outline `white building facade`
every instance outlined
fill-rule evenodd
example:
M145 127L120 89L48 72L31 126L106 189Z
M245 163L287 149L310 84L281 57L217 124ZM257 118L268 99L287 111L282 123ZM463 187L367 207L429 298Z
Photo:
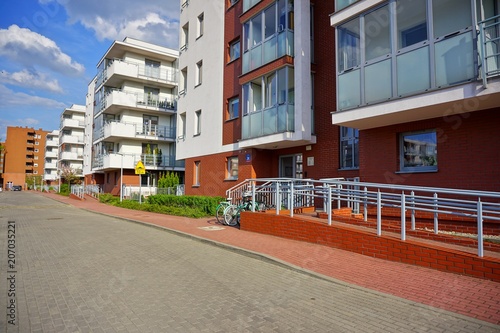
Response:
M87 117L92 120L87 123L87 132L92 133L91 144L86 152L90 155L90 164L86 172L86 183L102 185L102 191L118 195L120 191L120 184L139 186L139 177L134 173L138 162L142 162L148 172L140 178L142 186L154 187L162 173L169 171L176 172L183 181L184 163L176 160L176 124L178 73L177 65L178 51L126 37L123 42L115 41L97 65L98 71L96 78L89 84L87 96Z
M85 128L84 124L85 116L85 106L74 104L62 112L60 119L59 142L59 162L59 169L69 168L77 175L83 179L83 158L84 142Z
M49 185L53 185L58 184L59 179L58 172L58 168L59 134L59 130L54 130L46 135L46 141L45 150L44 173L43 180L45 184Z

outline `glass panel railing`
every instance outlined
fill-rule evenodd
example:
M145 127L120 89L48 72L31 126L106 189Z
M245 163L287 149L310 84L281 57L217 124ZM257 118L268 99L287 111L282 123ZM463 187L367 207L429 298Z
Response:
M429 47L426 46L397 56L396 60L397 72L397 92L398 96L403 96L424 91L430 88L430 70Z
M245 12L259 2L261 0L243 0L243 12Z
M273 107L263 110L263 125L264 123L263 131L263 135L268 135L276 133L277 129L277 107Z
M242 73L246 73L285 55L294 56L294 43L293 41L294 35L293 31L288 30L284 30L263 42L263 43L254 47L243 54L243 58Z
M356 69L338 76L338 106L340 110L356 107L361 103L360 69Z
M258 137L262 135L262 111L257 111L259 112L254 112L250 113L250 133L251 137Z
M475 74L474 53L473 38L472 31L445 39L435 44L435 59L436 81L436 86L439 87L451 85L463 82L474 78Z
M335 0L335 10L338 11L360 0Z
M380 101L386 100L392 97L392 81L391 58L383 61L378 62L365 67L365 78L364 82L365 86L365 103L372 103Z
M257 111L243 116L242 121L242 139L249 139L278 133L294 131L294 123L295 119L294 110L294 105L290 104L285 104L276 106Z
M276 35L269 39L264 42L264 56L263 54L264 59L264 63L267 63L277 58L277 37Z

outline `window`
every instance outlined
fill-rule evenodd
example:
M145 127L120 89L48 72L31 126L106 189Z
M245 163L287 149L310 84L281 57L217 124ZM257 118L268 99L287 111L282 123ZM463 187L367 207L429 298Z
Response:
M238 157L236 156L231 157L227 158L227 162L226 179L233 180L237 180L238 178Z
M144 101L143 99L144 104L148 105L149 106L158 106L159 102L159 94L160 90L157 88L148 87L144 87Z
M141 134L152 135L157 135L158 129L158 116L143 115L143 130Z
M184 140L186 135L186 114L185 112L181 114L180 113L179 124L178 128L180 129L180 132L178 136L178 140Z
M195 112L195 128L194 135L200 135L201 133L201 110L199 110Z
M235 98L233 98L228 101L228 119L234 119L239 117L239 98L237 97Z
M39 171L35 170L34 169L33 174L38 174L38 172Z
M182 28L181 40L181 44L180 51L183 51L187 50L188 46L189 32L189 23L186 23Z
M359 133L358 129L351 128L345 127L340 127L340 169L346 169L359 168Z
M180 91L179 90L179 95L185 95L187 91L187 86L188 70L186 66L185 68L181 70L181 79L179 83L179 87Z
M346 7L359 0L335 0L335 10L338 11Z
M204 15L203 13L199 15L197 21L198 21L197 30L197 38L201 37L203 35L204 31Z
M196 161L194 162L193 186L200 186L200 161Z
M39 149L34 149L35 154L36 153L39 152Z
M355 18L336 27L337 49L337 107L339 111L386 101L467 82L476 78L474 61L475 55L475 37L472 24L473 12L472 2L467 0L394 0L373 10L369 10Z
M437 161L437 147L436 130L430 130L428 131L405 133L401 134L400 139L400 170L408 172L431 171L436 171L438 166Z
M199 61L196 65L196 86L201 85L202 81L203 62L204 61Z
M35 145L39 145L39 142L37 141L36 140Z
M239 58L240 56L240 42L239 40L230 44L229 49L229 60L230 62L235 60Z
M147 59L145 59L145 76L155 78L159 78L160 76L160 67L161 63L158 61L151 60Z
M34 163L34 167L38 167L38 163Z

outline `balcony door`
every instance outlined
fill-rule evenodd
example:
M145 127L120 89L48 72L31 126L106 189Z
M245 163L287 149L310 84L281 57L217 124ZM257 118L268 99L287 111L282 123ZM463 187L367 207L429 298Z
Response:
M145 75L148 77L156 78L160 78L160 62L147 59L145 61Z

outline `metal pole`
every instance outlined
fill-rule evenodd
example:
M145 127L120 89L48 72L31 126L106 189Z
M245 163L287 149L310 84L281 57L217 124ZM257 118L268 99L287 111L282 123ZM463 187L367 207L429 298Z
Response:
M416 227L415 222L415 211L414 206L415 208L415 202L414 191L411 191L411 198L410 200L412 204L411 205L412 209L411 210L411 230L413 230L414 231Z
M332 188L328 187L328 200L327 204L328 214L328 225L331 226L332 220L332 204L331 189Z
M142 204L142 200L141 187L142 187L141 184L142 186L141 181L141 174L137 175L139 176L139 203Z
M290 205L290 217L293 217L294 213L294 185L293 187L294 183L292 181L290 184L290 198L291 196Z
M380 189L378 189L377 196L377 235L380 236L381 236L381 194Z
M437 193L434 193L434 210L435 208L434 217L434 233L437 234L438 234L438 212L437 214L438 208L438 197Z
M405 204L405 196L404 192L402 192L401 197L401 240L405 241L406 239L406 230L405 228L406 220L405 209L406 211Z
M121 158L121 164L120 181L120 202L124 201L123 200L123 153L120 154Z
M477 226L478 232L477 230L478 237L477 235L478 243L478 255L479 257L483 257L484 253L483 242L483 218L482 207L482 203L479 197L477 204Z

